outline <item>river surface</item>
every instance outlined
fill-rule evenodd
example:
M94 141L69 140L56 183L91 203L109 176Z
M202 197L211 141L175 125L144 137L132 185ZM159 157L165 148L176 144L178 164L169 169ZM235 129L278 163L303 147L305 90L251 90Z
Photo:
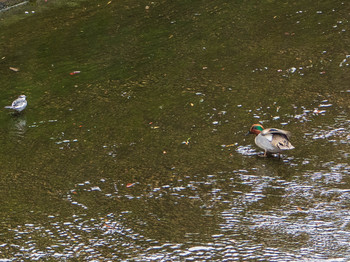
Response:
M126 1L48 1L34 2L0 13L0 107L10 104L20 94L27 94L28 106L22 114L17 115L5 109L0 109L0 261L350 261L350 255L350 120L349 116L350 80L350 1L223 1ZM294 149L277 156L265 158L259 157L262 152L254 143L254 137L245 135L253 123L292 131Z

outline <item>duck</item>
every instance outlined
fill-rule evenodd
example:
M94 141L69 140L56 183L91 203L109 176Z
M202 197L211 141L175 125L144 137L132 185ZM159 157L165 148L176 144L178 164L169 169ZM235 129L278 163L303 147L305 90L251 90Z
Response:
M265 151L263 157L267 157L268 154L274 153L278 153L280 158L280 153L286 150L290 150L295 148L289 140L291 136L291 132L275 128L269 128L265 129L261 124L253 124L247 134L256 134L255 141L256 145L261 148Z

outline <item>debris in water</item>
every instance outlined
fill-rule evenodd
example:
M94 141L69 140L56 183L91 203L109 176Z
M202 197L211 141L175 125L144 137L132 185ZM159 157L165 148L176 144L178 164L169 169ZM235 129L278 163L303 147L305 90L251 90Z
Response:
M18 72L19 70L19 68L11 67L9 67L9 69L15 72Z
M192 138L188 138L187 140L182 142L182 144L189 145L190 141L188 141Z

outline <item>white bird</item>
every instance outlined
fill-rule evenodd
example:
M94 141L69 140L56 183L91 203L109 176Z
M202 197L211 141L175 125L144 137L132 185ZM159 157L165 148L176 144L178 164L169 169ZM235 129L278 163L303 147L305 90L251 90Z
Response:
M13 101L11 106L5 106L5 108L16 110L18 112L20 112L25 109L27 105L26 96L24 95L20 95L17 99Z

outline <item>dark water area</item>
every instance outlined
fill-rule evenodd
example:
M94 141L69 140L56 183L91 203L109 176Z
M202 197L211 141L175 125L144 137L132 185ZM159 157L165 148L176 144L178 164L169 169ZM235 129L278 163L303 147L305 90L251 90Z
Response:
M0 13L0 108L8 105L20 94L27 95L28 107L18 116L3 108L0 113L0 200L0 261L313 261L348 261L350 257L350 188L349 141L350 52L349 21L350 2L341 1L171 1L47 1L32 2ZM292 133L291 143L296 147L278 157L259 158L262 151L254 143L254 136L244 136L254 122L264 126L286 129Z
M13 0L0 0L0 11L6 11L12 8L14 8L26 3L27 2L29 1Z

